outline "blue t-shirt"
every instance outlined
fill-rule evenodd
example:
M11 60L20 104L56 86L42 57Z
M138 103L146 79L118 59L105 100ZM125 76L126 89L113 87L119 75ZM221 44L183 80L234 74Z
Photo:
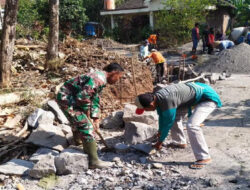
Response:
M234 46L235 45L234 42L233 42L229 40L224 40L223 42L222 40L219 46L219 48L222 52L222 50L228 49Z

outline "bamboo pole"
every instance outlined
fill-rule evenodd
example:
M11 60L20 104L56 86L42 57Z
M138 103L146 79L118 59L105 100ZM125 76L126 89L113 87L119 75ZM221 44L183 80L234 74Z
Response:
M120 78L120 103L122 106L122 78Z
M185 76L185 54L184 56L183 59L184 57L183 62L183 74L182 79L184 82Z
M181 79L181 71L182 59L180 57L179 65L178 78L179 82Z
M168 85L170 83L170 79L169 74L170 74L169 70L170 68L168 62L166 68L167 66L167 79Z
M133 84L134 86L135 93L136 97L138 94L136 84L135 74L134 69L134 54L133 54L131 62L132 68Z
M171 82L173 82L173 76L174 64L172 62L171 67Z

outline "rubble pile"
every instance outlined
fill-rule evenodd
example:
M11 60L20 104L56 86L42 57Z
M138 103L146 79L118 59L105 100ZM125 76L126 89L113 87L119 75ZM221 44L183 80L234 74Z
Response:
M218 56L213 56L213 58L206 61L199 67L195 68L200 71L220 73L224 71L227 71L231 73L241 73L248 74L250 71L250 61L249 57L250 49L250 45L246 44L247 43L242 43L230 49L222 50L224 51L220 52Z
M103 92L101 101L102 117L104 117L111 112L122 108L124 103L133 101L136 93L141 93L152 90L152 81L150 71L144 66L135 60L132 67L132 59L104 50L101 46L109 47L121 45L107 39L103 40L96 40L94 39L81 42L71 38L67 38L64 42L60 44L60 57L64 60L63 64L58 66L56 71L46 72L44 66L46 55L46 43L21 39L16 41L12 69L12 84L11 88L5 89L1 89L0 94L0 127L0 139L1 143L0 150L0 162L4 163L13 158L18 158L27 159L37 148L37 146L43 146L62 150L71 139L71 129L67 126L68 122L64 116L59 112L55 113L53 109L52 110L57 117L61 126L54 124L53 119L47 121L46 125L41 123L38 125L36 120L40 115L35 118L30 118L26 120L28 115L34 111L38 107L53 107L55 102L51 101L47 106L47 101L54 97L61 84L68 79L95 69L101 69L109 63L115 61L121 64L125 70L125 76L123 80L114 86L107 85ZM49 138L51 143L37 141L39 137ZM59 140L59 145L54 142L52 132ZM36 141L36 145L30 145L32 139ZM36 114L46 115L43 111ZM29 137L29 141L24 142ZM56 106L55 110L59 109ZM123 123L118 124L123 126Z
M157 132L157 116L151 113L144 115L134 115L136 107L131 104L126 104L124 110L113 114L105 119L106 125L110 120L109 128L121 131L115 138L119 138L119 143L112 144L115 148L116 152L99 152L100 159L113 162L112 167L103 170L98 169L92 170L88 169L88 156L83 151L82 147L77 147L72 144L72 135L71 128L65 124L68 120L62 120L62 113L55 101L48 101L50 112L39 108L30 115L27 120L28 125L32 128L32 133L25 142L37 145L39 148L25 159L12 159L0 166L0 181L3 185L3 188L7 190L14 189L21 184L26 188L37 189L115 189L119 190L126 189L192 189L203 186L209 179L190 178L186 176L182 176L177 167L163 164L159 159L167 156L171 154L171 150L163 150L153 155L149 154L152 149L151 143L144 143ZM48 178L55 178L52 187L44 186L40 183ZM119 125L125 122L125 128L120 128L123 126L115 126L114 123ZM113 138L111 134L106 134L105 139ZM98 147L104 147L99 142ZM9 175L15 175L15 177L9 177Z
M19 41L15 48L12 70L14 77L12 83L14 88L31 88L42 89L47 92L55 92L56 86L75 76L99 69L101 69L108 64L114 62L120 63L125 70L125 76L119 83L113 86L107 86L103 92L101 105L104 111L113 111L123 107L120 103L130 102L137 94L153 90L151 73L149 69L135 58L133 60L133 68L132 65L132 58L126 57L119 54L114 51L106 51L103 47L111 48L123 45L107 39L91 39L80 42L72 38L68 38L60 44L60 50L59 57L61 61L55 64L56 71L52 72L45 72L44 66L46 55L46 47L44 43L37 43L33 45L23 40L19 40Z
M63 44L61 44L60 49L66 56L67 58L65 62L78 68L74 71L74 75L81 73L85 73L90 71L94 69L102 69L106 65L113 62L116 62L122 65L125 70L125 76L123 80L118 84L114 86L110 86L104 90L102 98L103 98L103 105L110 105L111 99L113 103L112 106L115 106L118 110L117 104L120 104L120 99L123 99L123 103L129 101L136 96L135 91L135 87L137 93L143 93L148 91L152 91L153 87L151 73L146 66L137 61L137 58L134 58L133 63L134 69L132 66L132 58L121 56L119 54L113 53L103 50L99 43L92 40L88 40L81 42L71 38L67 38ZM134 75L136 84L134 84L133 75ZM72 71L70 73L72 76Z

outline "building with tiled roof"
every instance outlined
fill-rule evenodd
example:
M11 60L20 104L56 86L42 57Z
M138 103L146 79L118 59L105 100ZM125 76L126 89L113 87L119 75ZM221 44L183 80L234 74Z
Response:
M165 6L161 3L163 1L159 0L126 0L124 3L110 10L106 9L103 10L99 13L103 16L110 16L111 20L111 28L114 28L115 26L114 20L114 16L123 15L145 15L149 17L149 23L152 29L153 27L154 29L154 12L161 10L163 10ZM107 1L109 0L105 0ZM112 0L114 1L116 0Z
M117 7L113 6L111 9L104 6L104 10L103 10L99 13L103 16L110 16L111 20L111 27L112 29L116 26L114 17L117 16L132 16L134 17L144 15L149 18L149 24L152 29L154 29L154 16L155 12L162 10L166 8L164 4L162 4L163 0L125 0L125 2L118 6ZM235 8L231 0L217 0L217 3L213 6L208 7L208 10L210 10L210 13L207 18L207 23L209 27L213 27L215 30L219 31L224 34L225 34L230 22L230 19L234 16L231 14ZM115 5L115 0L104 0L104 2L111 2Z

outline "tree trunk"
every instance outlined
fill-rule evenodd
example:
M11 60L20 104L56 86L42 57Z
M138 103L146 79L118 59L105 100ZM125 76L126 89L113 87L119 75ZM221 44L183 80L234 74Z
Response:
M14 46L16 31L17 12L18 10L18 0L6 0L4 19L2 35L1 41L0 54L0 87L6 87L10 86L11 68L13 57Z
M50 13L49 26L49 35L47 53L47 59L46 63L45 68L50 70L55 68L58 67L52 64L57 64L55 60L58 58L58 51L59 33L59 0L49 0Z

